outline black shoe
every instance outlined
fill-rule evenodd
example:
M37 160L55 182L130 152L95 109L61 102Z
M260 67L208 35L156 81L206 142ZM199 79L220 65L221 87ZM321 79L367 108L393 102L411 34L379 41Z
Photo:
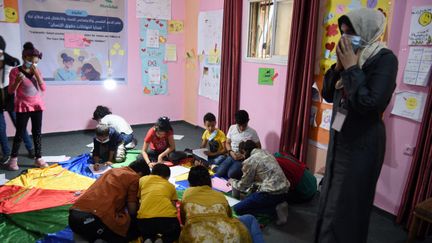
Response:
M4 156L1 160L0 164L1 163L2 164L7 164L9 161L11 157L9 156Z
M35 157L34 149L30 149L29 151L28 149L28 158L32 159L36 158Z

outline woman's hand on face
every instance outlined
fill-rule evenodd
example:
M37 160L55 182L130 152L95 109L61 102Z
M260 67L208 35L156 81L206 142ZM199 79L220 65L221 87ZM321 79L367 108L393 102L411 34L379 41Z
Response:
M353 50L349 39L345 37L341 37L336 49L337 57L339 61L343 68L344 69L346 70L355 65L357 65L358 59L358 54L356 55Z

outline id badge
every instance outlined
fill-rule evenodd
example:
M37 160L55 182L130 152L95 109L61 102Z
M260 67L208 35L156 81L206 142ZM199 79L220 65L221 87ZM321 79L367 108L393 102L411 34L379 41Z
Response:
M346 109L340 108L339 108L337 112L334 120L332 124L332 129L336 130L336 131L340 132L342 128L348 112Z

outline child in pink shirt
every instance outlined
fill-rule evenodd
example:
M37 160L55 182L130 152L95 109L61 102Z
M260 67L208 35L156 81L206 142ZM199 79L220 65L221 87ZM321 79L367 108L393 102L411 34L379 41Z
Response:
M27 126L28 120L31 119L32 127L32 133L35 150L35 165L39 167L47 167L47 164L41 159L41 138L42 114L45 107L41 95L44 90L45 92L45 83L39 70L36 65L42 57L42 53L35 48L32 43L28 42L24 44L22 55L24 64L11 70L9 77L9 85L8 90L10 94L15 94L15 109L17 122L16 127L16 133L13 142L11 157L10 161L8 163L8 170L18 170L17 159L18 151L22 141L22 135Z

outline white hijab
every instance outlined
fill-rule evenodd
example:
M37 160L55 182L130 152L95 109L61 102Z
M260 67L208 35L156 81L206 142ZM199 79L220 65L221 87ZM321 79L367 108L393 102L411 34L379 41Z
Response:
M380 39L384 32L386 24L386 19L382 12L373 9L361 8L350 12L345 15L349 20L356 34L362 38L363 44L360 50L360 55L358 61L358 65L361 69L366 61L376 55L381 49L386 48L386 46ZM339 79L336 84L336 89L339 89L343 87L342 79Z
M364 45L362 46L360 56L358 62L359 67L361 68L367 60L376 55L381 49L386 48L386 45L380 41L380 37L383 35L386 25L386 21L385 17L382 12L372 9L363 8L356 10L354 10L346 14L352 25L356 34L360 36L364 42Z

